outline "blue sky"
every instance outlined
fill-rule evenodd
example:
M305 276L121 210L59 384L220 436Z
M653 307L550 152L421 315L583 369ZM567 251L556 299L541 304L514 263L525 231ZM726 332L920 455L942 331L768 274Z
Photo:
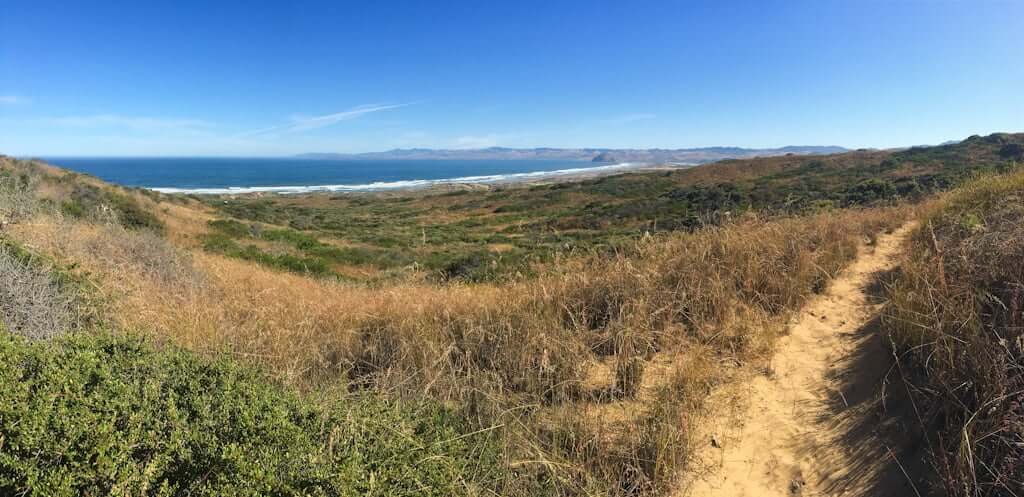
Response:
M0 0L0 153L19 155L276 155L309 152L358 152L410 147L686 147L724 145L764 147L800 144L887 147L934 143L996 131L1024 131L1024 2L687 2L601 1L427 2L61 2Z

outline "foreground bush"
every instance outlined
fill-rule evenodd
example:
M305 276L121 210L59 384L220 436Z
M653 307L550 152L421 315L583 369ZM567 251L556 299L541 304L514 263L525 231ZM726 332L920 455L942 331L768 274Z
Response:
M135 339L78 334L50 343L28 341L0 330L0 495L70 496L141 495L474 495L497 474L495 454L484 435L463 435L460 422L441 408L426 406L409 407L365 397L315 404L271 382L257 372L227 360L206 360L179 350L157 350Z
M920 426L936 472L935 488L950 496L1024 496L1024 264L1024 174L984 179L953 192L932 209L913 236L900 272L889 291L891 302L883 316L883 324L898 354L910 394L919 410L913 424Z

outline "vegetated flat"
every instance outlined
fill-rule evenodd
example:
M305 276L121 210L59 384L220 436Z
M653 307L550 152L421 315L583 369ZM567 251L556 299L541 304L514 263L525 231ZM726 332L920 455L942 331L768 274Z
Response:
M535 264L549 262L559 254L620 250L645 233L690 230L752 211L774 215L792 215L834 208L877 205L904 199L916 199L953 186L981 172L1005 170L1018 154L1013 147L1021 135L975 136L960 143L895 151L859 151L820 156L786 156L724 161L694 168L620 174L581 181L434 192L373 194L330 194L203 197L220 215L204 244L211 250L274 263L260 254L270 249L299 258L285 262L287 266L358 279L386 279L414 265L439 278L478 281L504 280L531 273Z

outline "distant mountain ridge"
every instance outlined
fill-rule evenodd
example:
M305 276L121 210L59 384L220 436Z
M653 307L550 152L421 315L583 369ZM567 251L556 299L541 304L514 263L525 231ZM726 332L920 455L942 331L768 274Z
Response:
M302 158L321 159L398 160L406 159L493 160L575 160L608 163L636 162L649 163L673 163L700 164L727 159L762 157L791 154L800 155L841 153L849 150L838 146L788 146L779 148L757 149L734 147L709 147L682 149L622 149L600 148L517 148L495 147L476 149L436 149L414 148L355 154L327 153L309 153L297 155Z

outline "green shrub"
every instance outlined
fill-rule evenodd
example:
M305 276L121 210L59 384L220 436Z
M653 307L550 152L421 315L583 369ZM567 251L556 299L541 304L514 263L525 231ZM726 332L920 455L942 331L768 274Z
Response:
M849 205L862 205L893 198L896 196L897 190L895 186L891 181L872 178L862 181L845 189L843 193L845 203Z
M164 224L151 212L145 209L133 198L115 191L105 190L86 183L76 184L69 200L61 202L61 210L66 215L77 218L83 218L95 213L105 206L115 213L119 222L126 228L135 229L149 229L156 232L163 232L165 228Z
M308 249L320 245L320 243L315 237L298 231L287 229L276 229L274 230L268 230L262 233L261 237L265 240L272 241L278 241L288 243L300 249Z
M470 248L465 250L451 252L447 251L432 253L423 261L424 266L435 271L439 280L446 281L483 282L488 281L499 281L503 278L513 278L517 274L527 274L531 272L529 257L521 252L515 251L504 253L494 253L487 250Z
M273 254L262 251L257 247L253 245L248 245L239 252L228 254L244 259L256 262L269 267L300 273L307 273L317 275L325 275L331 272L327 261L316 257L305 257L288 254Z
M371 265L386 269L409 264L413 261L405 252L400 250L354 246L350 247L339 247L322 242L313 235L290 229L269 229L258 233L239 221L221 219L208 222L215 232L204 237L204 249L211 251L259 262L272 267L294 271L321 274L329 273L331 263L354 265ZM303 255L274 255L263 252L252 246L242 249L234 239L251 239L252 238L284 243L292 246Z
M486 434L466 435L462 421L435 405L402 405L372 397L344 398L314 403L274 383L256 371L225 359L207 360L177 349L158 350L136 339L83 334L69 336L49 344L34 342L0 331L0 495L75 496L126 495L170 496L175 495L459 495L479 493L482 482L499 481L497 450Z
M221 233L203 235L203 248L208 251L224 254L226 255L241 250L239 245L233 239L226 235Z
M208 222L208 225L216 231L225 235L236 238L250 237L251 233L249 226L235 220L217 219Z
M751 212L775 218L856 206L873 206L920 199L934 192L950 189L979 173L1012 170L1024 145L1024 133L973 139L959 144L892 151L861 151L825 156L800 156L737 159L695 168L616 175L574 182L441 194L417 194L395 198L390 195L333 195L327 203L300 197L238 198L210 197L207 202L226 216L298 229L273 235L304 253L338 264L392 269L416 262L441 280L492 281L515 278L527 267L515 259L528 259L529 263L552 258L567 248L551 239L571 235L574 247L603 250L622 243L629 244L650 232L689 231L725 223ZM484 243L514 244L523 256L504 254L500 257L486 254ZM491 240L494 234L515 235L503 240Z
M85 207L81 203L74 201L65 201L61 203L61 211L64 215L75 218L84 218L87 214Z
M331 273L329 262L319 257L310 257L288 254L277 254L266 252L254 245L247 245L243 247L232 238L222 233L212 233L203 236L203 248L208 251L221 254L227 256L255 262L268 267L294 272L323 276Z
M142 208L134 198L114 192L106 192L106 199L109 204L118 214L118 219L124 227L134 229L149 229L153 231L160 232L164 231L164 225L154 214Z

